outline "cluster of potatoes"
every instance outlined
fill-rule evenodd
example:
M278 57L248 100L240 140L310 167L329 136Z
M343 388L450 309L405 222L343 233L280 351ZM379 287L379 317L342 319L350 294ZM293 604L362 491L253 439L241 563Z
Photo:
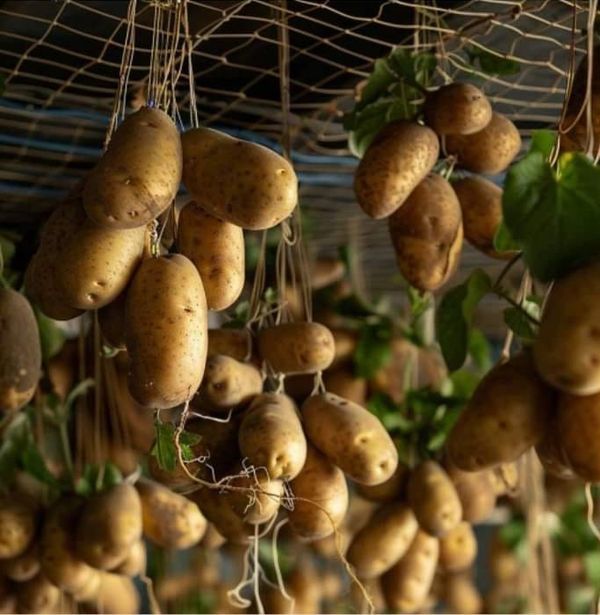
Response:
M72 494L64 494L47 507L29 495L21 494L0 499L0 579L1 613L41 613L72 612L75 606L95 612L134 613L139 611L139 597L133 581L133 577L146 575L146 551L144 537L160 547L171 549L184 549L200 542L208 524L193 502L148 479L140 479L135 486L123 482L86 498Z
M473 246L491 257L505 259L513 255L507 252L499 253L494 249L494 236L502 218L502 189L481 175L495 175L505 170L520 151L521 141L517 128L507 117L495 112L486 96L474 85L455 82L427 94L423 109L424 123L402 120L389 123L378 133L361 160L355 174L354 187L358 202L367 215L376 219L388 218L390 234L400 272L412 286L422 291L435 291L450 278L458 266L464 236ZM433 171L440 156L440 150L455 158L457 167L473 173L452 183Z

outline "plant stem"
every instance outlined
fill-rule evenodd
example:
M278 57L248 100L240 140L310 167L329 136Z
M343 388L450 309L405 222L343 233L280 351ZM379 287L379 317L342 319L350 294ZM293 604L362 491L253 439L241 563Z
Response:
M73 462L68 437L66 421L62 417L58 425L62 448L63 448L63 455L67 470L71 479L73 479L74 475Z

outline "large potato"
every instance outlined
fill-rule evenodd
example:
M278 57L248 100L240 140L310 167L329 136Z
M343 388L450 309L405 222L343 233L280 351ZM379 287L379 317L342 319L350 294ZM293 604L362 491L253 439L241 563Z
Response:
M239 432L239 445L241 453L256 467L265 467L271 479L292 479L298 475L305 463L307 451L306 439L293 401L285 395L266 393L257 396L243 416Z
M147 229L143 226L131 229L115 229L99 226L88 220L65 243L55 266L55 276L57 287L67 303L78 309L98 309L113 301L125 288L142 257Z
M0 560L17 557L26 551L34 536L36 528L36 512L31 504L23 499L13 496L0 496Z
M201 407L217 412L225 412L248 403L257 395L261 393L263 388L263 380L261 372L253 365L248 363L243 363L225 355L215 355L207 359L203 380L197 394L197 398Z
M482 177L471 176L460 179L452 184L461 206L464 235L465 239L480 251L491 257L501 259L510 259L517 253L512 251L498 252L494 247L494 237L502 221L502 189L490 181Z
M439 135L449 135L453 134L466 135L477 132L485 128L492 118L492 106L483 92L472 84L456 82L442 87L427 95L423 111L426 123Z
M275 226L290 215L297 203L297 177L291 164L281 156L264 146L230 137L223 133L207 128L194 128L182 134L183 158L183 182L193 197L207 211L218 218L250 230L261 230Z
M392 476L398 466L398 453L393 441L384 427L376 417L363 407L330 393L310 397L302 406L302 414L306 433L309 440L335 464L356 482L367 485L383 483Z
M491 515L495 507L496 501L496 495L494 487L494 482L491 470L473 471L465 472L455 467L450 464L446 464L446 469L453 483L461 503L463 514L463 520L467 521L474 524L484 521Z
M439 550L439 543L438 539L427 534L423 531L419 530L404 557L387 572L382 576L382 588L386 603L390 611L396 613L415 613L423 606L427 599L433 580L438 560Z
M83 507L75 529L77 555L90 565L103 570L112 569L123 562L133 544L142 537L142 508L140 498L135 488L128 483L122 483L89 498Z
M40 338L36 318L30 304L23 295L11 289L1 288L0 294L0 411L5 412L15 411L23 407L32 399L41 375L41 353Z
M189 258L197 268L202 279L206 295L208 310L223 310L231 306L238 298L243 290L245 277L245 259L243 231L240 227L220 219L206 212L196 202L190 202L181 211L178 224L177 245L180 253Z
M123 229L144 226L159 215L171 204L177 193L181 179L182 169L182 149L179 134L174 123L167 114L156 108L145 107L128 117L119 127L109 143L109 147L88 177L83 188L83 202L86 213L97 224L114 228Z
M130 615L134 613L139 613L140 605L140 599L134 583L129 577L119 574L108 572L101 572L99 585L93 596L84 600L84 608L89 609L93 612L101 613Z
M409 474L409 468L402 463L399 463L395 471L390 478L380 484L368 486L369 485L356 484L357 493L366 500L374 502L390 502L400 500L406 485Z
M131 283L127 297L125 321L126 325L126 342L131 361L129 383L132 396L143 405L155 408L171 408L190 399L200 384L204 371L207 349L207 314L206 301L200 276L191 261L182 255L172 255L167 257L149 258L142 262Z
M432 169L439 157L439 144L437 136L431 129L413 122L401 120L387 125L378 133L366 151L355 172L354 189L358 202L368 216L378 219L388 217L402 205L414 189Z
M309 445L305 464L302 470L290 485L295 500L293 509L287 512L291 528L300 539L308 541L318 540L333 534L345 517L349 500L347 484L343 472L314 447Z
M375 513L366 526L355 535L350 545L346 556L349 563L353 566L358 577L368 579L377 577L386 572L404 556L416 536L419 527L416 519L412 511L406 504L397 502L385 505Z
M103 307L98 312L98 321L103 338L109 345L116 349L122 350L126 350L125 333L125 312L127 289L125 289L118 297Z
M55 613L61 597L61 591L54 585L41 573L35 576L35 577L16 586L17 601L19 613L34 613L38 614Z
M312 322L290 322L263 329L258 333L258 348L260 355L271 367L274 371L286 374L296 374L313 373L327 369L333 361L335 349L333 336L328 328L318 323Z
M428 460L421 463L411 471L408 484L408 499L421 528L433 536L443 537L460 523L462 516L462 506L457 492L449 476L439 464L432 460Z
M459 201L449 182L439 175L433 174L424 178L411 193L402 207L389 217L389 229L396 256L396 260L401 273L411 285L423 291L435 290L445 283L455 271L459 261L463 237L462 216Z
M459 166L475 173L489 174L494 175L502 172L507 168L520 151L521 145L521 138L518 130L511 120L501 114L494 112L490 122L481 130L475 133L467 135L447 135L445 144L447 153L457 156Z
M365 406L367 399L367 381L363 378L354 376L352 372L349 368L339 367L326 371L323 377L323 381L326 389L331 392L350 401Z
M206 529L207 522L195 503L160 484L146 479L140 479L135 485L140 498L143 518L143 534L154 543L166 549L186 549L198 543L201 539Z
M25 552L18 556L9 560L0 560L0 571L9 579L16 582L21 582L26 581L34 577L40 570L40 556L37 542L33 541Z
M536 445L544 435L546 424L554 403L554 394L536 374L530 353L524 352L495 367L483 378L448 436L447 449L450 462L458 468L467 471L480 470L517 459L531 447Z
M473 565L477 554L477 541L470 523L463 521L456 526L440 539L439 566L446 572L454 572L467 569Z
M249 360L252 354L252 339L249 330L246 328L239 329L231 328L224 328L220 329L208 329L208 357L216 355L226 355L238 361L245 361Z
M557 281L550 292L543 313L538 335L533 347L534 358L538 372L549 384L567 393L575 395L590 395L600 392L600 263L594 263L573 272Z

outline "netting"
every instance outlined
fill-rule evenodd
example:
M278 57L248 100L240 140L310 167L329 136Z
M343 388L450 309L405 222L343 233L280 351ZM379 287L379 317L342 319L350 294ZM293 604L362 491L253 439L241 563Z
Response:
M356 205L351 185L356 159L349 153L342 117L352 106L358 89L372 69L373 61L401 45L414 50L433 50L438 58L434 84L461 78L476 82L492 100L496 109L514 120L524 136L534 128L557 126L570 73L585 51L590 7L586 1L562 0L381 1L373 2L289 0L285 2L254 0L207 2L187 1L189 33L174 64L180 67L173 96L183 125L191 123L190 98L201 122L277 147L287 121L293 160L301 181L301 204L310 221L312 249L327 254L352 241L359 249L370 292L377 293L399 286L386 226L367 219ZM162 3L162 19L157 23L157 2L8 0L0 6L0 72L6 88L0 102L0 215L3 224L35 222L90 168L99 155L110 119L124 55L131 61L127 83L123 84L129 108L143 103L148 93L148 78L157 36L167 37L173 26L175 3ZM478 68L471 58L480 51L515 63L515 73L493 76ZM280 46L285 45L289 60L289 114L281 110ZM485 258L467 249L461 263L465 270L488 264ZM189 67L184 62L185 43L191 49ZM191 97L190 74L195 82Z

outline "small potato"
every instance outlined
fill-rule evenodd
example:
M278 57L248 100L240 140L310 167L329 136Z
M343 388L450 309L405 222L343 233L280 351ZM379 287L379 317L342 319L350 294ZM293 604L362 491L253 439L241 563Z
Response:
M84 602L84 608L91 609L92 612L129 615L133 613L139 613L140 605L140 599L136 588L132 580L128 577L123 575L107 572L100 572L100 581L99 586L93 598L89 599Z
M361 582L372 603L375 608L375 613L383 613L387 611L381 585L381 581L378 577L374 579L366 579ZM365 613L369 612L369 606L361 589L356 583L352 583L350 589L350 598L356 613Z
M35 576L35 577L16 586L18 612L23 613L34 613L38 614L53 613L58 605L61 598L61 591L54 585L41 573Z
M468 135L479 131L485 128L492 118L492 106L483 92L472 84L455 82L441 87L427 95L424 107L425 122L439 135Z
M332 363L332 367L337 366L350 360L354 355L358 341L358 336L356 332L349 329L333 328L331 332L333 336L335 349L334 359Z
M208 357L219 355L226 355L238 361L248 361L252 355L252 339L248 329L220 328L222 329L208 329Z
M382 483L370 486L360 484L356 484L357 493L363 498L369 501L383 503L400 500L406 485L409 474L409 470L407 466L400 462L395 471L389 479Z
M376 417L363 407L330 393L310 397L302 406L302 413L306 434L310 441L334 463L356 482L367 485L376 485L384 482L392 476L398 466L398 454L395 446L387 431Z
M277 614L290 614L293 605L293 614L312 614L321 612L321 603L322 593L320 583L321 578L319 573L311 566L307 560L302 560L284 580L286 591L292 599L293 603L277 588L268 587L264 597L264 607L266 613Z
M411 509L405 503L391 503L378 510L364 528L357 533L351 543L347 553L348 562L353 566L358 577L368 579L379 577L393 566L405 555L416 535L419 527L416 519Z
M204 373L207 349L207 307L202 282L196 269L189 259L177 254L166 257L148 258L142 262L131 283L126 302L126 342L131 361L129 380L130 391L135 400L145 406L162 409L174 407L190 399L200 384Z
M518 130L511 120L501 114L494 112L490 121L483 129L475 133L467 135L448 135L445 144L447 153L457 156L459 166L476 173L495 175L500 173L506 169L518 154L521 148L521 138Z
M510 259L517 253L513 251L497 252L494 246L494 237L502 221L502 189L490 181L482 177L470 176L451 183L461 205L464 234L465 239L476 248L488 256L499 259Z
M255 528L251 524L244 522L238 514L233 509L231 500L225 492L221 492L215 489L203 488L189 495L190 497L196 503L208 521L213 524L217 531L226 539L228 543L235 545L247 545L250 541L250 537L254 535Z
M514 584L517 578L521 571L521 567L517 555L507 547L498 533L494 534L490 543L489 554L489 570L491 578L498 584Z
M339 367L339 368L327 370L323 378L324 383L327 390L337 395L362 406L366 405L367 397L367 381L363 378L355 377L350 369Z
M474 563L477 553L477 541L470 523L463 521L456 526L440 539L439 567L446 572L455 572L464 570L470 568Z
M146 553L146 547L143 540L139 540L133 544L126 559L115 569L115 573L131 577L140 576L145 575L147 558Z
M530 353L524 352L513 357L507 362L493 368L481 381L450 433L446 444L450 462L458 468L467 471L481 470L503 463L515 461L526 451L540 441L544 434L547 421L554 404L554 394L539 377L535 371Z
M430 460L421 463L411 472L408 484L408 500L421 528L433 536L444 537L460 523L462 516L462 506L457 492L450 478L441 466L434 461Z
M328 328L315 322L290 322L263 329L258 333L258 348L260 355L271 367L274 371L285 374L302 374L313 373L327 369L333 361L335 349L333 336Z
M157 108L144 107L126 118L114 134L105 153L87 178L82 192L84 208L87 214L95 223L115 229L128 229L144 226L163 212L173 202L180 184L182 172L182 150L180 137L176 126L168 115Z
M123 562L133 544L142 537L142 508L139 494L131 484L122 483L89 498L84 505L75 530L77 555L90 565L103 570L114 568Z
M0 571L9 579L16 582L22 582L30 580L40 572L40 556L37 542L33 541L25 552L15 558L0 561Z
M36 512L31 504L23 499L12 496L2 496L0 499L0 560L14 558L24 553L30 544L34 536L36 528Z
M342 522L348 509L349 498L346 480L342 471L328 460L325 456L312 446L309 445L305 464L302 470L290 484L295 501L293 510L288 510L287 514L292 531L302 540L307 541L319 540L333 534Z
M195 128L184 133L181 138L183 149L183 181L193 198L200 203L204 209L216 217L249 230L261 230L273 227L289 216L297 204L297 178L293 168L287 160L273 151L261 145L238 139L208 128Z
M465 472L455 467L450 464L446 464L446 469L458 494L461 504L463 512L463 520L467 521L473 524L479 523L489 518L495 507L496 501L495 484L491 470L474 471Z
M266 393L257 396L243 416L239 432L239 445L241 453L256 467L265 467L271 479L292 479L298 475L305 463L307 446L306 439L293 401L285 395Z
M387 572L382 576L382 589L388 609L395 613L415 613L423 606L427 599L433 580L438 560L439 550L439 540L419 530L404 557Z
M30 304L23 295L11 289L1 288L0 296L0 412L13 412L23 407L32 399L41 376L41 364L42 360L39 331L35 315Z
M449 613L455 613L465 615L475 615L483 612L483 600L470 574L460 573L448 575L444 577L444 585L442 597Z
M402 207L389 218L389 229L396 256L396 261L403 276L411 285L422 291L430 291L438 289L453 275L458 265L462 246L463 237L462 216L459 201L449 182L439 175L433 174L423 179L412 192Z
M325 288L341 280L345 274L345 266L343 262L336 258L319 258L310 263L310 269L309 271L312 291L316 291Z
M207 522L195 503L158 483L145 479L140 479L135 485L140 498L143 518L143 531L145 536L157 545L167 549L186 549L198 543L206 530Z
M125 312L127 288L118 297L103 307L98 312L98 320L101 332L104 339L109 345L118 350L126 350L125 331Z
M202 279L206 295L208 310L224 310L231 306L239 297L244 287L245 275L245 259L243 231L240 227L220 219L203 210L196 202L191 202L182 208L179 218L177 241L179 252L191 260L196 267Z
M533 351L536 367L542 378L552 386L572 395L593 395L600 392L600 300L600 263L595 263L576 270L555 282L548 297L542 317L538 335L533 347Z
M278 512L284 492L284 483L280 480L268 480L263 472L257 472L255 477L247 474L234 479L229 483L232 487L248 489L245 491L228 491L227 496L230 500L233 511L246 523L256 525L264 523L272 519Z
M263 386L262 374L254 365L240 362L230 357L223 355L215 355L207 359L203 380L197 394L197 399L201 406L215 412L227 412L231 409L242 406L250 402L254 397L262 392Z
M354 189L359 204L366 214L375 219L386 218L402 206L410 194L432 169L439 157L439 144L438 137L431 129L413 122L401 120L386 125L376 136L366 151L355 172Z

